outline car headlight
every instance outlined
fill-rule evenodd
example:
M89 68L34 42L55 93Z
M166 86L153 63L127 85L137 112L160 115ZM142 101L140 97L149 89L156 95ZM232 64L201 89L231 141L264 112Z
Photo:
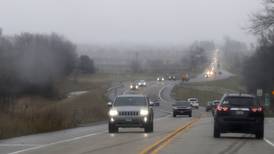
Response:
M133 87L133 85L130 85L131 90Z
M144 85L146 85L146 82L144 82Z
M147 111L149 110L143 109L140 110L140 115L143 116L147 116L149 112Z
M113 109L112 108L109 112L109 115L112 116L117 116L118 115L118 111Z
M137 84L135 87L137 90L139 88Z
M141 83L138 83L138 85L141 85Z

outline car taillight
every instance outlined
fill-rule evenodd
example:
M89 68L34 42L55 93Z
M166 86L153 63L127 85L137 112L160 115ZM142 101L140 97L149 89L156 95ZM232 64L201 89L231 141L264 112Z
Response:
M217 110L221 112L222 111L227 112L229 109L229 107L225 107L225 106L218 105L217 108Z
M252 107L251 110L253 112L262 112L263 110L263 108L261 107Z

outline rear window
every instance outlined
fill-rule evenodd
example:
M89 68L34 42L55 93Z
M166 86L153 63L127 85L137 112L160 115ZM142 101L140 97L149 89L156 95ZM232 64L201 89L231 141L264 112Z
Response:
M255 98L251 97L227 97L223 100L222 104L226 105L235 106L253 106L258 105Z
M115 101L114 106L145 106L147 105L146 98L144 97L118 97Z
M191 98L193 99L189 99L189 101L199 101L195 98Z

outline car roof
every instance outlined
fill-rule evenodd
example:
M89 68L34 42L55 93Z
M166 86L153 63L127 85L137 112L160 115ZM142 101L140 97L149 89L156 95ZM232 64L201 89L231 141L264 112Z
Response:
M250 97L254 98L255 96L250 94L240 93L228 93L230 94L225 94L226 97Z
M118 95L117 97L147 97L145 95L137 94L126 94L122 95Z
M180 101L176 101L176 103L182 103L180 102L185 103L190 103L188 101L182 100L178 100Z

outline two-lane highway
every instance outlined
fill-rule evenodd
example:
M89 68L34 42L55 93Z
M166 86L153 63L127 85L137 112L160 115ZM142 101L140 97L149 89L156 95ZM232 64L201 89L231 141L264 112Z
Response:
M171 105L174 100L169 96L173 86L177 84L176 82L159 82L151 81L147 87L139 90L139 92L153 97L159 97L161 100L161 105L155 108L155 119L154 124L155 128L153 133L144 133L142 129L136 128L126 129L120 129L120 132L116 134L109 134L107 131L107 123L95 124L91 126L82 127L49 133L40 134L27 136L4 140L0 141L0 153L7 154L93 154L91 153L100 154L116 153L123 154L132 154L161 153L165 154L174 153L196 153L216 153L220 154L231 153L274 153L273 140L274 142L274 119L270 118L265 120L265 132L266 138L262 140L253 139L251 135L233 134L229 134L222 138L218 139L213 138L213 126L211 114L204 112L203 107L198 110L193 110L193 117L181 116L174 118L170 116L172 110ZM116 90L117 94L122 93L135 93L128 89L128 84L124 82L123 86L118 86Z

